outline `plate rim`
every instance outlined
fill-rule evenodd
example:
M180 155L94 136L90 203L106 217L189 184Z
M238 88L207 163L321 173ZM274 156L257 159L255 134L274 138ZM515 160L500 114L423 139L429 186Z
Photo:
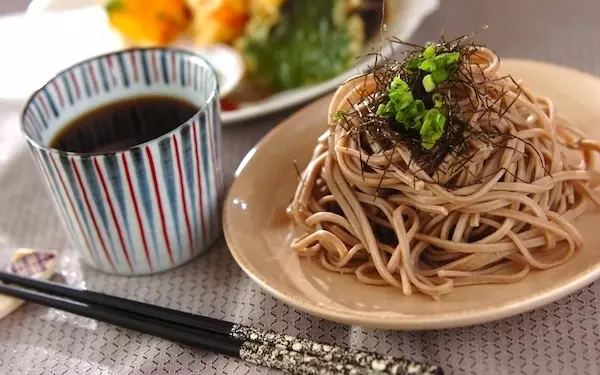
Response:
M505 303L488 306L484 309L478 308L456 312L423 315L417 320L411 319L412 315L396 316L391 319L382 314L377 315L373 314L358 313L350 308L341 309L330 306L320 306L307 300L280 290L256 272L251 264L243 254L231 227L229 219L233 209L231 203L234 189L246 165L254 156L256 151L286 129L286 125L294 122L295 118L301 118L308 109L317 102L327 100L332 94L321 97L300 109L285 119L264 135L261 139L244 157L235 172L233 181L225 198L222 221L224 234L230 253L240 268L256 283L271 296L294 308L309 314L336 322L364 327L402 331L407 330L427 330L465 327L500 320L536 309L556 301L589 285L600 278L600 262L592 265L562 283L510 301ZM505 58L504 61L515 63L532 64L549 68L559 69L582 75L589 79L593 79L600 87L600 77L567 66L529 59L513 58Z

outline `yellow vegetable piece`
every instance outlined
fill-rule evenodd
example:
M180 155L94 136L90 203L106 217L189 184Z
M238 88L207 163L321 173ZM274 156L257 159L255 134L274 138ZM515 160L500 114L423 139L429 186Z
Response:
M192 37L198 44L231 43L243 34L249 15L249 0L188 0L192 7L194 20L191 29L191 33Z
M111 25L127 38L136 43L150 43L160 45L165 45L170 43L186 30L192 20L191 11L184 0L112 0L105 6Z

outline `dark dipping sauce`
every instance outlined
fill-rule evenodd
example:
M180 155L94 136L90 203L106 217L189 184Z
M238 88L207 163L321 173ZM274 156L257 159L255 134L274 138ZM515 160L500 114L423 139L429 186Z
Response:
M141 96L135 98L120 100L95 109L80 116L64 127L53 137L49 144L51 148L69 152L82 153L109 153L124 150L159 137L173 130L188 120L197 113L199 107L180 99L166 96Z

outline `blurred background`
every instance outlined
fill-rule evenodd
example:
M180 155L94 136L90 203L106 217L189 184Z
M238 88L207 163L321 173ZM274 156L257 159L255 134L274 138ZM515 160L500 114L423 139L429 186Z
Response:
M380 18L381 0L361 0L358 9L353 8L357 2L348 0L307 1L257 0L34 0L29 9L30 15L47 16L57 10L65 10L82 20L53 21L51 30L56 36L49 47L42 40L49 27L35 29L42 21L34 21L27 29L6 26L7 20L0 19L0 47L5 50L8 41L8 66L1 64L6 76L0 75L0 83L16 90L19 82L23 96L33 89L18 81L14 72L7 78L11 60L20 68L29 61L33 46L38 54L54 53L59 46L62 54L85 48L74 59L97 53L113 42L108 30L126 40L125 45L154 44L171 44L185 35L191 48L222 43L240 50L245 60L245 73L253 78L251 89L241 83L225 109L236 109L245 102L261 100L275 93L323 82L352 68L356 57L373 50ZM437 39L442 31L449 38L478 31L487 26L477 37L477 42L490 46L501 56L533 59L566 65L600 75L600 55L588 52L600 44L600 24L596 21L600 5L596 0L580 0L576 2L532 0L517 2L505 2L486 0L387 0L386 21L392 34L418 44ZM350 32L340 38L349 38L349 52L330 47L327 43L336 43L334 38L311 41L300 32L275 39L275 28L303 29L298 20L321 16L325 6L334 8L333 27L345 26ZM26 0L0 1L0 16L26 11L30 3ZM295 59L275 55L289 54L288 42L294 37L313 51ZM42 65L36 63L36 80L48 79L56 67L45 67L55 61L57 67L68 63L51 58ZM334 89L336 84L305 94L304 101ZM73 10L91 9L90 5L96 5L96 13L76 16ZM312 64L311 56L320 56L331 53L331 60L322 59L323 64ZM317 28L310 21L305 29ZM286 13L297 13L295 17L285 17ZM107 19L111 27L100 25ZM362 23L353 18L359 13ZM255 114L266 114L261 108ZM287 58L289 66L280 62ZM93 39L97 47L88 42ZM8 97L2 92L0 97Z
M600 73L600 58L591 55L583 56L587 51L600 45L600 26L597 21L597 16L600 6L596 0L558 1L529 0L516 2L506 2L487 0L449 0L440 2L439 9L423 22L411 39L418 43L437 38L441 30L453 35L476 30L487 24L489 28L487 32L481 33L480 40L493 46L503 56L537 58L570 65L586 70ZM29 4L29 0L5 0L0 2L0 14L24 12ZM66 0L67 3L77 3L78 0ZM90 0L81 0L88 3ZM38 3L47 2L43 0Z
M228 91L222 107L227 111L223 122L253 119L307 101L332 90L344 79L367 66L367 61L357 66L357 59L376 48L382 17L388 26L388 33L418 44L437 39L442 32L449 38L482 30L477 37L477 42L490 46L501 56L533 59L565 65L600 75L600 55L588 52L600 44L600 25L596 20L600 4L595 0L581 0L576 2L532 0L517 2L504 2L485 0L386 0L386 15L381 14L382 0L326 0L317 2L272 0L45 0L9 0L0 4L0 46L8 57L0 65L0 98L15 98L21 100L57 71L79 60L120 46L147 45L178 45L199 50L208 46L220 46L214 54L214 65L222 68ZM28 24L22 19L6 16L29 10ZM36 58L40 55L48 57L42 65ZM286 93L293 89L301 89L299 93ZM266 99L263 106L254 105ZM277 92L285 95L273 97Z

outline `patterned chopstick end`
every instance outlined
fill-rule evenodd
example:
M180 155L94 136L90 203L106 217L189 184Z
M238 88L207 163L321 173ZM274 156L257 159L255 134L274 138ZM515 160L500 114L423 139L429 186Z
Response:
M410 360L353 349L346 348L338 345L319 343L309 339L292 336L252 327L235 324L231 330L231 336L242 341L253 342L260 346L269 345L273 346L279 353L270 353L271 357L280 359L282 354L289 356L294 359L303 355L303 364L311 361L333 363L343 366L340 370L335 365L332 372L315 372L319 374L378 374L401 375L442 375L443 371L439 366L435 365L420 364ZM312 374L312 372L299 372L299 368L294 368L296 374ZM257 360L264 361L265 357Z
M251 342L244 342L240 350L240 358L246 361L271 368L279 369L299 375L374 375L378 374L401 375L443 375L443 371L439 366L422 364L407 360L398 360L394 366L389 368L386 362L375 360L364 366L346 361L336 361L330 358L326 350L319 356L297 352L286 347L277 345L263 344ZM322 345L325 349L330 346Z

